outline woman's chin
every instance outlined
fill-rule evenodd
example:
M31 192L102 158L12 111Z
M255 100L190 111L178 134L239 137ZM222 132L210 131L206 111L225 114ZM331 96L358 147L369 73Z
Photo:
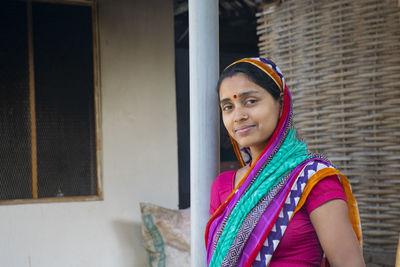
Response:
M256 137L255 139L254 136L239 136L237 137L239 138L235 139L240 146L245 147L249 147L253 146L258 143L259 143Z
M235 141L242 147L249 147L251 144L252 143L247 141L240 139Z

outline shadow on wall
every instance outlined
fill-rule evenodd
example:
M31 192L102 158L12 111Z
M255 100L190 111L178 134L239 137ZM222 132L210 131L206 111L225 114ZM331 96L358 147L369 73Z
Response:
M141 223L139 222L134 222L126 220L116 220L112 223L119 241L122 252L120 252L124 254L124 258L127 262L123 266L141 266L145 267L149 266L146 249L143 246L142 242Z

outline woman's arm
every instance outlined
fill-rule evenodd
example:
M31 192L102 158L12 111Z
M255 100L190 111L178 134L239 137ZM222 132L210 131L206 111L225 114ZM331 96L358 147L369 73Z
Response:
M349 218L347 205L345 201L341 199L334 199L329 201L328 201L313 210L310 214L310 218L326 256L331 266L334 267L338 266L340 267L351 266L351 267L366 266L365 265L361 251L357 238L354 232Z

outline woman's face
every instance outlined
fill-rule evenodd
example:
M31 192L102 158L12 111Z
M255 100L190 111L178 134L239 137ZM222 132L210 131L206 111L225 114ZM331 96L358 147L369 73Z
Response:
M276 127L280 116L281 105L279 100L275 100L270 93L263 88L248 79L246 75L242 73L238 73L233 76L225 78L222 82L219 90L220 104L224 124L231 137L235 139L242 147L249 147L252 153L261 153L265 147ZM253 156L258 156L258 154Z

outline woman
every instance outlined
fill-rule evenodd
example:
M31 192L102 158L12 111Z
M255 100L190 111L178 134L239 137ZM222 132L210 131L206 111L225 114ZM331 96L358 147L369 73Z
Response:
M325 159L308 152L305 143L299 140L292 122L291 96L280 71L273 62L260 58L247 58L235 62L224 70L217 85L224 124L230 136L237 156L243 167L236 171L223 173L214 181L211 191L210 212L212 216L207 225L205 234L208 266L320 266L324 253L331 266L365 266L360 246L362 240L358 210L348 180Z

